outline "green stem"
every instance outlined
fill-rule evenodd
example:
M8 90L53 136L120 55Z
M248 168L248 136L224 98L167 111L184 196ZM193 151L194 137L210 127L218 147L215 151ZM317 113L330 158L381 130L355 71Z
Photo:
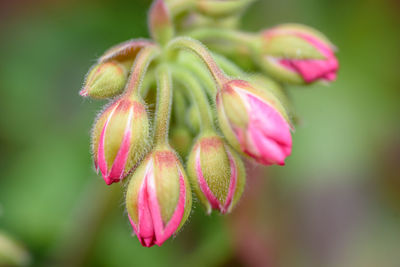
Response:
M195 4L195 0L171 0L166 2L170 10L172 17L174 17L182 13L190 10L194 8Z
M217 92L217 88L213 78L210 73L200 61L197 57L192 54L186 53L181 53L179 59L179 65L180 65L191 71L191 72L195 74L202 83L207 92L211 97L215 97L215 96Z
M202 29L197 29L188 33L186 35L201 41L206 42L211 39L218 40L226 41L227 42L245 46L251 48L256 48L258 43L258 36L254 34L246 33L228 29L208 28L200 28Z
M169 42L166 48L167 53L175 49L184 49L188 50L198 56L203 62L213 77L217 85L217 88L220 89L224 84L230 80L227 76L219 67L208 50L203 44L196 40L190 38L184 37L178 37Z
M170 117L171 109L171 105L173 92L172 87L170 73L167 65L160 65L157 70L157 82L158 86L157 99L157 105L155 115L155 133L154 138L156 147L162 147L168 144L168 134Z
M191 96L193 100L193 102L197 105L200 116L201 128L202 131L212 130L214 129L213 120L211 113L211 107L203 90L197 79L188 71L181 67L175 65L171 67L172 71L173 78L184 86Z
M160 50L158 46L154 45L149 45L141 49L141 50L136 57L132 67L131 73L126 89L126 95L130 97L137 97L140 93L140 88L142 84L142 81L152 60L160 54Z
M155 87L156 82L155 77L154 69L150 70L148 70L144 78L140 89L140 93L143 99L144 98L147 96L147 95L150 89Z
M214 82L212 77L205 67L201 63L200 61L191 54L185 53L181 53L179 60L179 64L184 67L188 69L192 72L197 76L198 76L201 81L206 89L208 94L213 98L217 92L217 89ZM220 67L228 74L234 77L245 77L246 75L244 71L240 69L237 65L232 62L224 57L216 53L212 53L213 57Z
M180 90L174 90L173 97L173 104L174 106L173 111L174 118L177 124L180 125L184 125L185 121L186 103L185 98L183 94Z
M230 75L237 77L241 77L246 76L245 72L239 67L234 63L225 57L219 54L214 52L212 54L218 64L224 71Z

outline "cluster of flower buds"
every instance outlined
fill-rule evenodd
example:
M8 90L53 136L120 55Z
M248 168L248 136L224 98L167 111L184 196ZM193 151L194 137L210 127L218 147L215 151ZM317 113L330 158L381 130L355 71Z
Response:
M155 0L149 12L149 29L152 40L138 39L124 42L106 51L89 71L79 95L96 99L111 99L94 123L92 134L92 150L95 168L103 177L107 185L127 179L126 206L132 227L142 245L147 247L162 244L182 227L190 214L192 203L192 189L208 214L215 210L222 214L229 213L238 202L245 188L246 175L243 159L256 162L263 165L284 165L286 159L291 153L294 112L283 86L287 84L307 84L321 80L327 82L335 80L338 67L334 46L319 32L302 25L282 25L265 30L258 34L240 32L235 29L238 19L247 5L254 0ZM245 66L254 74L248 75L241 69ZM181 158L187 158L186 164L182 164ZM267 76L278 79L279 84ZM155 105L155 110L147 109Z

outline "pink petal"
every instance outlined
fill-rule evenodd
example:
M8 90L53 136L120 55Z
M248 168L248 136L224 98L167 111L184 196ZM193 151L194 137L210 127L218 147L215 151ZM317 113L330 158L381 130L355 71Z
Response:
M217 198L210 189L203 175L202 170L200 156L200 146L199 146L196 152L195 158L196 170L198 180L200 188L210 204L212 209L219 209L221 205L221 204ZM212 210L208 210L207 213L210 214Z
M108 178L112 180L113 182L117 182L123 178L125 173L125 166L129 155L131 140L132 116L133 118L133 107L131 107L126 126L124 136L122 141L118 152L115 158L109 174L108 173Z
M299 73L303 78L306 83L310 83L316 80L321 79L329 81L333 81L336 77L336 73L339 67L338 61L334 54L332 48L327 45L319 40L309 35L301 33L293 33L296 35L306 40L317 48L320 53L326 58L324 59L280 59L279 62L281 65L290 70Z
M97 161L99 167L103 177L105 180L106 184L110 185L112 182L107 178L108 168L107 163L105 157L104 151L105 135L107 127L117 107L117 105L115 105L115 106L112 111L111 111L103 128L100 136L99 145L97 155L98 156Z
M154 174L152 161L150 162L146 171L145 178L144 177L138 196L138 223L137 230L135 230L139 240L143 246L149 247L155 245L155 235L154 230L153 219L151 213L151 209L150 205L151 201L148 192L148 182Z
M147 192L149 197L148 202L153 222L154 229L155 235L155 243L159 246L167 240L178 228L183 217L185 205L186 197L186 191L185 182L183 178L183 175L180 171L179 175L180 193L178 201L177 206L171 218L165 227L162 219L160 207L158 201L155 183L154 175L150 176L147 181Z
M229 189L227 197L225 201L224 207L224 211L221 210L221 213L225 213L225 212L229 211L232 206L233 202L233 198L236 190L237 180L237 166L233 157L230 152L226 149L230 164L231 173L230 178L230 182Z

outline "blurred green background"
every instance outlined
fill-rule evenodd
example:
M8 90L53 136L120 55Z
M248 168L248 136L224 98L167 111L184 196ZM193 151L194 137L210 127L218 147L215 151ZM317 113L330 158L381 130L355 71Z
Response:
M360 0L345 1L299 0L258 0L243 17L243 28L254 31L280 23L293 22L307 24L324 32L338 47L341 66L337 82L327 87L315 85L310 88L292 87L290 91L301 121L294 135L293 153L285 167L249 167L249 179L242 201L231 215L207 217L196 203L188 223L175 239L169 240L160 248L142 248L132 232L124 210L122 188L119 183L107 188L102 179L94 174L89 148L89 135L93 119L103 103L82 99L78 94L86 71L108 47L125 40L137 37L147 37L146 13L151 1L134 0L95 1L7 0L0 3L0 235L7 234L28 252L20 260L34 266L292 266L332 267L399 266L400 257L400 78L398 65L400 57L400 5L398 1ZM0 254L5 251L0 238Z

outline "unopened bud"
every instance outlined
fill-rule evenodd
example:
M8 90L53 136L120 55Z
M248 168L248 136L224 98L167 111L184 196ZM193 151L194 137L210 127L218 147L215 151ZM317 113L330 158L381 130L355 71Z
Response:
M168 149L163 150L157 150L149 154L131 176L126 195L126 205L131 224L141 244L146 247L150 247L155 244L159 246L163 244L169 237L177 232L187 219L190 213L192 203L191 190L184 169L181 164L175 153Z
M285 82L298 84L309 83L320 80L329 82L335 80L339 66L338 61L334 53L335 47L322 34L308 27L301 25L290 24L275 27L264 31L261 36L262 42L260 65L271 75L280 80Z
M276 164L280 165L284 165L285 158L291 154L292 140L290 130L291 130L290 121L284 108L278 99L266 93L248 82L240 80L232 80L224 84L221 90L217 95L217 100L218 120L222 131L230 144L236 149L246 155L251 157L261 164L268 165Z
M244 166L242 161L235 151L228 146L222 138L214 134L204 134L198 140L191 151L187 165L189 177L193 186L195 192L198 198L206 209L209 215L213 209L224 214L230 212L233 207L237 202L242 194L245 183L245 173Z
M153 39L162 44L164 44L170 40L173 37L174 33L173 25L171 20L170 13L167 6L163 0L155 0L149 12L149 28Z
M121 98L116 101L107 108L98 118L94 126L92 134L92 146L96 171L99 169L105 181L109 185L114 182L118 182L124 178L129 172L143 157L146 153L148 145L149 133L149 122L145 106L140 99L132 100L128 98Z
M127 79L127 71L124 66L114 61L96 64L89 72L86 79L83 89L79 93L80 95L85 97L88 96L94 98L101 99L114 97L122 93L126 83Z

